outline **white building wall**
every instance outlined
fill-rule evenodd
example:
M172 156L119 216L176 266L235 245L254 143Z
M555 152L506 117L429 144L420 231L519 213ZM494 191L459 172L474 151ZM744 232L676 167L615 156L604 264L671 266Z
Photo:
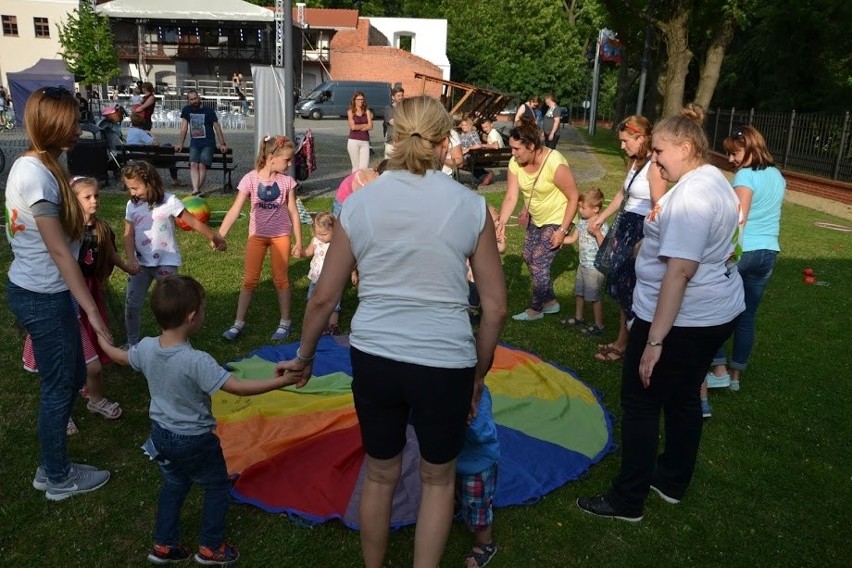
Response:
M4 86L8 86L6 74L18 72L33 66L39 59L62 59L58 54L60 48L57 24L65 24L68 16L79 4L77 0L0 0L0 15L17 17L18 37L3 35L0 28L0 81ZM34 17L47 18L50 30L50 38L35 37Z
M450 64L447 54L447 20L441 19L393 18L383 18L371 17L367 18L373 27L385 35L394 47L399 47L398 38L401 34L413 36L411 53L423 58L441 68L444 80L450 80Z

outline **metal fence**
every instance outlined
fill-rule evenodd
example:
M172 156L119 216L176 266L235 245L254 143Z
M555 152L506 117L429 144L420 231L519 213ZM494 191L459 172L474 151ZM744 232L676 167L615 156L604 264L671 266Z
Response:
M850 142L850 113L835 115L783 113L757 112L753 110L721 109L709 110L705 126L712 149L724 153L723 140L736 132L738 128L747 125L754 127L763 134L769 149L779 167L844 182L852 182L852 150Z

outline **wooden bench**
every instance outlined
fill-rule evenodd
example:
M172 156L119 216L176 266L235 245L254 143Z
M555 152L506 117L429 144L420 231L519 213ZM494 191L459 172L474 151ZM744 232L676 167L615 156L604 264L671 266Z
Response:
M115 153L116 160L123 166L133 160L144 160L148 161L158 168L168 168L175 167L179 169L190 169L189 156L189 148L184 148L182 152L177 152L175 147L167 146L133 145L121 145ZM217 148L213 156L213 162L207 171L216 170L223 172L223 192L233 191L232 174L235 168L233 158L232 149L228 148L224 153Z
M507 168L512 156L512 149L508 147L498 149L484 148L472 149L468 151L464 164L458 169L467 171L472 174L476 169L497 168ZM478 181L474 177L474 185L478 187Z

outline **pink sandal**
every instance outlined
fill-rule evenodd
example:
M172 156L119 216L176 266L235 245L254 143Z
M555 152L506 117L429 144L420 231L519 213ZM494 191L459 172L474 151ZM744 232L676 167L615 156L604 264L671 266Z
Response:
M114 402L111 402L105 398L102 398L98 401L94 403L91 399L87 404L87 408L90 412L102 415L105 418L109 420L114 420L119 418L122 414L122 410L118 403Z

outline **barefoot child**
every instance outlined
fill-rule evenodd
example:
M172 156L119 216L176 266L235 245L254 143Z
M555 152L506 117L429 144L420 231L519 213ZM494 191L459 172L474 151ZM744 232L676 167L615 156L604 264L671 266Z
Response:
M205 296L203 287L191 277L174 275L158 281L152 293L151 309L163 332L157 337L146 337L127 352L101 341L101 346L113 360L143 373L147 381L150 394L151 435L143 447L150 457L159 463L163 479L155 526L154 543L147 560L157 565L187 560L192 552L179 541L180 514L183 502L194 483L204 490L204 501L196 562L205 565L228 565L238 561L239 551L225 541L225 522L231 486L219 439L214 432L216 422L212 414L210 396L218 390L239 396L256 395L301 382L301 374L276 369L276 376L267 380L238 380L206 353L192 348L188 338L201 329L205 318Z
M153 165L145 161L134 161L125 166L122 171L125 185L130 195L125 214L124 243L128 267L133 276L129 277L126 294L125 321L127 332L127 345L132 346L138 342L141 331L141 314L143 304L152 280L158 280L177 273L182 260L175 235L174 219L178 218L208 239L215 250L224 251L226 247L224 239L186 210L182 202L172 194L164 191L161 177Z
M232 326L222 334L226 340L235 340L241 335L245 326L247 313L255 290L258 285L265 257L269 249L273 283L277 291L280 320L271 337L272 341L283 341L289 335L292 323L290 318L291 294L288 272L290 255L297 257L302 255L302 240L300 220L295 197L296 180L286 174L296 147L286 136L266 136L260 143L254 170L243 176L238 185L238 192L219 229L219 233L224 239L238 216L247 199L250 204L248 238L245 252L244 275L238 301L236 318Z
M115 246L115 236L108 224L97 218L99 203L99 188L97 179L77 176L71 180L70 187L76 196L81 208L85 230L77 259L86 285L94 300L104 323L108 325L104 289L114 266L130 274L128 267L117 253ZM102 366L111 362L97 344L96 334L84 311L79 316L80 331L87 371L86 386L79 392L88 400L87 409L110 420L118 419L123 411L117 402L111 402L103 396L103 381ZM31 339L28 335L25 342L23 360L26 371L37 372L37 366L33 352ZM69 418L66 433L70 435L79 432L76 424Z
M456 468L456 496L460 509L460 515L474 536L472 549L465 559L465 568L482 568L496 555L497 547L493 541L492 529L493 517L493 500L496 488L498 467L500 452L496 426L493 419L490 390L484 384L481 397L477 405L477 410L466 431L464 446L458 458Z
M313 217L313 231L314 235L310 244L304 251L304 257L312 257L308 276L310 283L307 294L307 299L311 298L322 271L327 251L332 239L335 223L335 218L332 213L322 212ZM329 318L328 325L322 335L336 335L339 330L338 322L339 320L340 304L339 302Z
M583 334L599 336L604 333L603 310L600 298L600 291L606 277L594 267L594 260L608 230L608 226L604 223L598 227L589 224L589 220L600 212L604 197L600 189L594 188L581 193L579 197L578 210L581 218L574 229L564 239L564 244L572 244L579 241L579 263L574 284L575 306L575 316L561 321L564 327L579 327ZM595 323L586 327L584 317L585 302L591 302Z

